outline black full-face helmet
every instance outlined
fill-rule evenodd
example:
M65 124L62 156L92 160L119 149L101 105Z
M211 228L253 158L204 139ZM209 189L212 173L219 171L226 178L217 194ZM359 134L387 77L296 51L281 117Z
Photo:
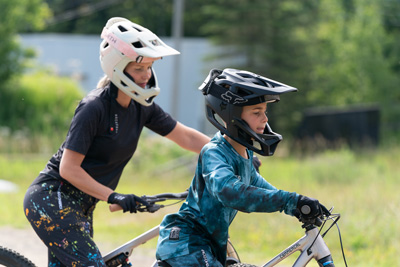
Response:
M270 103L280 101L279 95L284 93L297 91L297 89L287 85L247 71L232 69L223 69L225 70L212 69L203 83L199 88L205 96L206 110L207 119L219 130L237 142L263 156L273 156L278 143L282 140L282 136L274 132L267 123L263 134L258 134L251 129L248 125L241 117L243 106L255 105L261 103Z

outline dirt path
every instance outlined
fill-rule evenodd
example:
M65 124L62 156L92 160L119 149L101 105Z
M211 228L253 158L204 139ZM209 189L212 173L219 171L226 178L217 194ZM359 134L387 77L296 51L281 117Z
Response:
M16 251L23 255L29 259L33 262L39 267L47 267L47 249L40 239L36 235L32 229L17 229L7 226L5 227L0 227L0 245ZM153 256L156 252L147 250L145 251L139 248L134 251L134 256L131 257L131 261L134 267L142 267L151 266L154 260ZM113 248L106 244L98 244L100 249L103 253L107 253Z

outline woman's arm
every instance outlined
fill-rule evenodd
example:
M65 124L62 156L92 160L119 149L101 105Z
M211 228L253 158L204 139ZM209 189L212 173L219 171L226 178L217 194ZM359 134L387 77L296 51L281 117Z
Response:
M190 127L184 125L179 122L178 121L175 127L168 135L164 136L173 141L180 146L185 149L198 153L200 153L202 147L210 141L210 137Z
M79 153L65 148L61 161L60 166L60 176L66 180L74 186L85 193L94 197L100 200L106 201L111 193L113 193L113 190L99 183L88 174L81 166L82 163L85 157L85 155Z

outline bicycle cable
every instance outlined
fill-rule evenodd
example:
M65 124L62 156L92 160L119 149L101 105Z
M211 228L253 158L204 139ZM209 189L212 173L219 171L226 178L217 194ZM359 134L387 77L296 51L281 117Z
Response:
M344 250L343 245L341 234L339 226L337 222L340 218L340 214L335 214L336 219L334 219L331 217L330 217L327 219L334 220L332 224L324 234L325 235L330 228L335 224L338 230L339 239L342 253L343 259L346 267L348 267L346 259Z
M333 220L332 224L329 227L321 236L324 238L325 236L328 232L333 226L334 225L336 225L338 232L340 244L341 249L344 262L346 267L348 267L344 251L342 239L340 229L338 223L337 223L340 218L340 214L331 214L330 216L326 217L326 218L320 228L319 233L320 234L327 220ZM317 236L309 248L310 249L312 247L317 238Z
M184 199L180 199L182 200L179 200L175 202L165 205L161 205L159 206L166 207L170 206L175 205L183 201L184 201Z

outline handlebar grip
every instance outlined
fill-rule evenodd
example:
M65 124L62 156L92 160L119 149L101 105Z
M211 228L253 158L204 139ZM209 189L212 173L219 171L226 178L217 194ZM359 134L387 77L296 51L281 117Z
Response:
M110 207L109 208L110 212L114 212L122 210L122 207L120 205L116 204L112 204L108 206Z

